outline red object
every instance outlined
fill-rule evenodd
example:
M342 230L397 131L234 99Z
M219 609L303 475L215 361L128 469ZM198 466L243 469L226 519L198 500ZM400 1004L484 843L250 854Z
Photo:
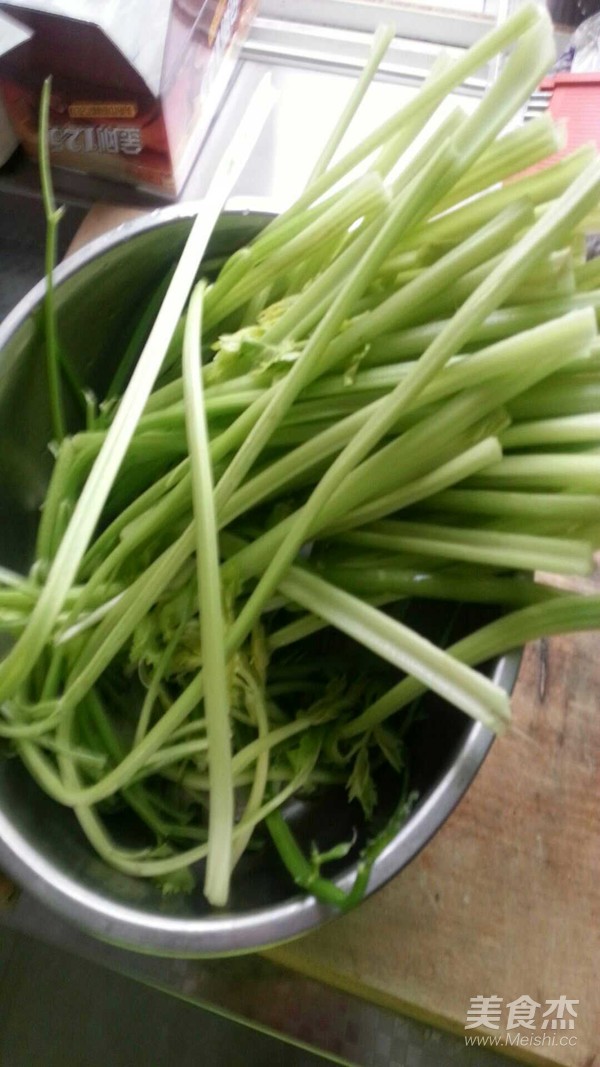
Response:
M545 78L540 87L541 91L552 92L549 110L555 121L564 121L566 126L566 145L560 155L566 155L584 143L593 142L600 149L600 73L561 73Z

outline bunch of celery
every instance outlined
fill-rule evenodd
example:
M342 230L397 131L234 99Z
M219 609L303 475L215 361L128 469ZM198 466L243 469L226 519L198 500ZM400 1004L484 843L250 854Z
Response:
M585 260L584 236L600 200L600 163L590 147L533 172L527 170L560 148L560 134L546 116L505 132L553 60L552 30L544 13L529 4L456 60L441 59L412 101L333 165L339 142L390 38L377 35L372 58L306 190L293 206L211 274L208 262L187 302L210 226L191 240L173 276L148 303L106 397L89 415L86 429L63 437L56 336L50 300L47 333L57 457L40 521L36 559L28 577L2 572L0 625L15 641L0 667L1 731L45 792L71 809L97 853L121 871L185 889L193 863L206 859L205 894L212 904L226 903L232 869L263 823L297 883L341 907L363 894L370 865L407 812L404 736L417 696L427 688L499 733L510 722L509 698L473 667L538 635L599 626L600 598L574 596L534 583L534 571L589 575L600 528L600 349L597 338L600 270ZM291 796L341 783L371 817L377 802L373 770L385 761L399 774L399 813L366 850L349 898L319 873L322 862L344 852L303 857L281 813ZM406 606L417 599L494 604L497 620L445 649L406 625ZM470 117L457 109L431 127L432 114L463 80L508 46L513 46L499 76ZM123 846L110 832L113 811L132 808L143 831L138 850Z

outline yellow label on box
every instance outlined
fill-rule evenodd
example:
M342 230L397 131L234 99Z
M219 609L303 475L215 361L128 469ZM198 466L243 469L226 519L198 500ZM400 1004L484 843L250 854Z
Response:
M120 118L132 118L136 117L138 110L136 103L116 102L92 102L81 101L68 105L69 118L91 119Z

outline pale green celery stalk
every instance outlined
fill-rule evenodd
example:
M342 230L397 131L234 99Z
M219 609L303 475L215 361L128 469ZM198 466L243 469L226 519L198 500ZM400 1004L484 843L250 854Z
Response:
M57 732L60 742L58 756L58 763L61 776L63 780L70 789L78 789L82 783L76 763L68 752L70 745L69 739L70 721L66 718L61 722ZM159 818L158 825L155 812L148 804L145 794L137 784L129 790L124 791L130 806L163 838L163 829ZM96 814L85 806L75 807L75 814L82 829L86 833L86 826L102 826ZM113 738L112 731L103 730L102 738L110 751ZM119 746L115 747L119 752Z
M387 178L394 171L407 149L411 147L437 108L437 103L408 123L386 144L382 148L370 168L383 178ZM462 113L461 109L456 109L451 116L447 116L438 127L440 139L450 133L462 119ZM444 70L448 70L451 62L447 54L441 52L436 59L425 83L432 81ZM406 175L406 180L410 179L411 171L406 166L402 173Z
M494 437L487 437L431 471L396 490L356 509L345 515L341 522L325 529L325 535L336 531L341 527L348 529L360 526L396 512L426 499L434 494L442 494L442 490L461 481L500 460L502 452L498 439Z
M323 618L337 629L356 640L401 670L420 679L428 687L471 716L500 732L510 720L510 704L506 694L484 677L471 670L460 669L459 663L442 650L401 623L314 575L293 566L281 584L281 591L292 600Z
M46 582L24 632L0 665L0 701L11 695L27 676L38 658L60 612L111 490L153 386L159 373L170 341L177 326L211 234L229 192L236 180L268 112L270 88L263 82L251 102L247 113L222 160L210 185L175 271L166 296L98 456L77 501L71 521L50 569Z
M78 704L114 658L140 621L157 601L163 591L194 552L195 542L194 525L190 524L179 538L152 563L123 593L117 607L104 618L80 652L67 680L61 700L64 713ZM270 532L242 550L235 559L222 567L221 574L223 584L253 576L264 566L279 543L294 516L290 516ZM202 676L188 688L131 754L131 761L137 771L139 752L154 751L155 740L158 747L167 736L182 723L203 697ZM228 638L228 652L235 651ZM128 773L129 763L126 759L124 773ZM93 803L99 798L94 795Z
M82 699L131 634L139 622L157 601L161 594L193 553L195 548L194 525L190 524L179 538L166 550L136 579L125 589L117 606L108 613L85 643L71 669L61 701L65 709L75 705Z
M59 223L64 213L64 208L57 208L53 193L49 152L49 132L48 128L50 107L51 79L47 78L43 84L41 97L38 140L40 164L40 176L46 224L45 261L46 289L44 301L44 311L46 362L51 417L54 437L58 444L62 441L66 433L60 378L60 361L58 345L56 316L54 301L54 272L57 255L57 233Z
M234 820L234 796L230 731L230 694L225 649L225 626L219 568L220 560L208 429L204 407L201 358L202 310L204 287L203 282L194 291L190 303L184 338L183 364L185 415L191 466L197 576L204 683L204 702L208 748L209 798L208 850L204 890L207 900L215 906L222 906L227 902L232 858L232 831Z
M230 635L233 644L240 643L250 631L258 614L275 590L306 538L307 534L330 500L333 493L342 487L344 481L394 425L413 400L484 320L528 274L535 262L560 246L575 221L589 211L600 195L600 161L596 161L577 179L551 212L546 213L515 245L510 247L502 262L462 306L423 356L412 373L387 397L380 401L377 414L369 420L340 454L320 481L301 511L297 513L293 524L232 627ZM595 318L590 308L587 313L589 321L590 343L596 331Z
M244 389L235 390L215 396L207 396L205 406L208 419L226 415L235 415L242 411L262 395L263 389L254 384ZM166 431L179 428L183 420L183 400L179 399L169 407L159 412L152 412L144 415L140 421L138 433L146 433L162 429Z
M274 432L269 445L278 449L288 449L298 447L304 444L317 434L324 432L330 428L332 419L326 418L316 422L308 421L294 422L290 425L286 425ZM368 397L364 399L365 404L372 398ZM342 414L347 418L347 410ZM341 418L342 413L338 413Z
M227 526L236 518L287 485L294 477L319 465L329 456L341 450L368 416L368 409L363 408L335 423L273 462L264 470L249 479L235 491L219 513L219 523L221 527Z
M24 761L45 791L60 803L72 806L78 804L96 804L129 784L146 762L185 721L203 698L203 679L200 673L150 730L140 743L129 752L118 765L106 774L102 780L86 788L70 789L66 787L45 758L32 744L22 740L19 746L19 751ZM89 690L94 681L121 646L122 641L117 634L113 650L108 649L106 661L102 663L95 675L92 670L93 663L87 670L91 681L77 677L75 683L67 688L58 705L58 714L62 721L69 718L70 709L76 706ZM191 526L159 561L159 567L149 568L154 573L167 566L177 555L185 561L194 550L194 530ZM135 598L142 588L148 594L145 583L135 583L124 596L135 608ZM154 602L155 596L147 595L148 607ZM99 631L107 623L106 618L100 626ZM148 609L142 605L142 616ZM159 588L165 585L159 581ZM142 617L138 612L136 619Z
M443 462L443 450L437 458L431 455L432 441L439 441L442 449L448 436L447 429L439 435L433 432L449 422L455 427L468 426L469 422L519 390L550 373L576 352L591 342L596 330L593 313L586 311L574 313L568 321L558 320L558 343L553 348L547 339L538 356L521 374L520 380L512 377L503 378L494 388L481 388L471 394L460 394L444 406L441 412L430 417L431 428L423 420L410 431L414 461L418 462L421 454L424 462ZM401 460L406 474L409 456L401 438L364 462L337 491L332 486L323 496L300 543L337 521L376 491L375 486L384 484L385 477L393 477L397 484L401 471L397 465ZM267 567L293 532L303 509L284 520L226 562L223 567L223 580L243 581ZM357 438L379 417L383 400L370 405L368 417L355 435L349 447L354 449ZM569 333L572 329L574 348L569 345ZM408 478L414 478L416 473L413 466ZM503 461L490 469L502 469ZM459 450L463 450L471 442L464 442Z
M572 251L575 264L582 264L586 262L587 254L587 241L585 233L581 231L581 226L577 225L570 238L569 245Z
M166 770L163 776L170 780L175 781L191 795L196 794L196 799L201 802L207 786L207 777L197 772L185 772L178 779L175 772ZM318 765L310 773L309 786L320 784L331 785L344 785L347 777L345 773L319 769ZM291 778L295 778L294 770L290 767L286 768L282 765L269 768L268 781L273 784L285 782L289 782ZM236 786L241 787L251 785L254 780L254 771L244 771L236 780ZM282 805L287 798L282 798L280 802Z
M81 747L73 746L69 747L58 742L50 738L45 738L39 742L41 747L54 754L59 754L67 756L71 761L86 768L98 770L100 773L105 768L107 761L107 757Z
M577 373L572 376L560 373L542 384L535 390L528 390L511 402L510 411L515 420L529 420L576 415L597 412L600 408L600 377L595 370L588 374Z
M252 366L247 372L224 380L217 381L207 384L204 376L207 411L209 403L213 400L237 395L238 391L244 393L262 386L263 381L269 381L268 369L263 371L258 367ZM208 368L209 364L202 367L205 372Z
M171 740L174 743L178 743L181 739L190 737L200 732L205 732L205 719L198 719L188 724L181 727L176 731L174 731Z
M433 219L414 233L407 243L450 242L462 239L475 228L484 224L515 200L527 198L532 205L542 204L559 197L578 175L590 164L595 154L593 146L583 145L561 161L500 188L491 191L469 202Z
M490 467L467 481L466 487L489 489L531 490L535 491L552 488L569 492L596 491L600 482L600 454L578 452L574 454L556 453L531 454L505 456L499 463Z
M130 523L149 512L160 501L162 497L176 487L179 481L187 475L189 470L189 458L187 458L155 482L114 518L107 528L101 532L93 542L83 558L81 566L81 572L84 576L93 572L98 568L108 552L112 550L123 532Z
M348 475L343 484L331 492L321 511L321 518L339 518L379 493L392 491L398 487L398 482L394 480L396 469L402 470L403 452L410 442L414 451L417 444L422 441L422 450L426 459L433 453L428 438L436 440L438 430L442 441L452 441L452 436L472 428L471 437L460 443L458 451L475 442L477 426L473 426L475 418L483 421L482 428L484 435L495 434L505 427L493 422L490 426L486 417L497 418L498 406L507 402L521 390L550 374L570 360L571 355L588 349L596 329L593 312L575 312L566 320L559 320L560 326L555 340L548 336L545 344L538 349L536 361L528 362L517 377L505 375L493 382L474 389L460 391L439 410L435 410L404 434L367 458ZM571 337L574 343L573 351L567 346ZM428 466L412 474L426 473ZM445 457L443 452L438 458L438 462ZM401 382L396 391L403 387Z
M571 349L567 366L571 366L579 351L586 352L585 362L588 362L589 331L584 320L580 320L580 326L575 325L580 312L573 312L561 318L508 337L475 352L452 359L426 388L418 399L419 407L446 397L463 389L476 387L500 376L506 377L516 371L520 373L524 364L545 358L549 345L556 350L567 344ZM359 371L349 387L344 374L321 379L306 390L303 395L308 399L362 391L367 395L372 391L386 392L398 385L416 364L408 361Z
M245 806L242 818L251 821L252 815L262 806L268 781L269 769L269 750L266 746L257 757L255 772L253 777L249 796ZM246 688L246 701L250 699L256 722L258 743L264 744L269 734L269 720L264 695L253 676L245 671L243 677L244 684ZM234 843L232 851L232 871L247 847L253 832L253 826L242 834L238 836Z
M555 59L555 46L552 22L546 12L540 12L540 18L517 39L515 47L506 60L498 77L488 89L476 111L470 115L458 130L453 139L455 151L463 163L462 174L476 162L510 120L517 115L521 106L525 103Z
M391 25L380 25L374 35L370 53L366 63L348 99L336 124L316 162L312 170L307 184L309 188L327 169L342 141L380 65L387 50L395 35L395 27Z
M289 340L305 338L325 314L344 280L354 269L356 263L369 248L378 230L377 223L368 223L361 228L347 248L310 283L302 293L297 294L284 314L265 333L263 340L265 346L274 346Z
M121 604L118 618L107 617L90 644L86 645L85 658L78 666L81 672L92 657L88 672L75 679L67 690L70 699L77 698L107 664L138 620L151 605L166 581L183 563L191 550L189 531L179 540L179 545L164 564L160 560L128 591ZM290 518L243 551L240 558L225 565L223 575L225 581L235 577L242 579L257 573L265 566L293 524ZM549 336L545 346L545 359L560 360L568 359L595 329L591 313L579 312L569 318L558 322L558 343L553 352ZM478 414L482 409L484 392L472 398L457 398L458 408L455 412L452 405L446 405L446 413L456 429L459 409ZM528 371L528 377L515 384L514 380L508 380L504 388L510 392L523 387L553 368L544 365L543 350ZM325 525L337 516L338 502L333 494L324 504L319 515L320 522ZM374 473L369 462L366 473L357 471L359 491L371 493L374 482ZM416 448L416 459L421 453L430 460L429 430L416 428L417 443L423 439L423 446ZM383 461L382 474L392 469L397 485L398 471L385 461L385 454L378 462ZM497 393L488 394L488 405L496 403ZM349 498L342 493L343 510L347 510ZM403 447L402 461L406 465L407 455ZM365 422L370 414L368 410L363 413ZM373 404L371 410L376 413L379 407ZM439 428L439 418L434 418L434 423ZM357 413L356 422L362 421Z
M74 624L79 615L86 610L89 604L101 586L119 573L119 568L131 557L154 535L159 535L168 523L175 523L190 512L190 503L192 478L189 468L179 482L167 493L151 507L121 529L118 541L109 553L99 562L73 605L58 640L66 640L66 633Z
M452 137L466 120L465 112L460 108L456 108L440 121L438 126L428 131L428 137L416 153L405 165L398 177L394 180L391 186L391 192L394 197L400 195L409 183L416 179L427 162L432 150L444 139ZM436 201L435 210L437 211L438 205Z
M600 209L596 206L591 208L587 215L575 225L571 237L572 241L585 239L586 234L594 233L600 231ZM554 207L555 201L550 201L535 207L536 220L540 218Z
M331 239L342 236L356 220L378 215L386 206L388 197L380 179L376 174L368 173L358 180L347 190L345 195L316 221L293 239L271 252L269 257L253 266L252 270L247 270L237 283L232 286L227 275L222 282L218 280L206 294L206 330L212 330L216 324L238 308L268 284L276 280Z
M422 403L432 403L462 389L472 388L502 378L498 386L503 404L509 404L518 393L539 383L564 366L568 369L574 359L589 358L590 347L593 342L594 319L593 313L577 310L490 345L445 368L422 394ZM517 390L512 390L509 378L513 373ZM537 374L537 368L545 367L545 375ZM532 372L536 379L529 384L529 376Z
M539 278L535 270L530 278L524 280L518 291L510 296L513 306L566 298L575 294L575 279L570 250L563 250L540 264ZM485 265L458 280L450 295L453 303L451 307L467 298L470 294L485 277ZM496 264L491 261L490 268Z
M337 540L350 545L381 550L394 554L417 551L427 555L463 562L534 571L543 570L550 572L585 576L590 574L593 568L592 546L579 540L554 537L547 537L493 530L450 527L435 524L388 520L360 530L337 535Z
M119 398L122 394L130 374L149 334L154 321L166 294L172 275L171 268L147 301L146 305L137 320L136 325L115 373L106 393L105 401L111 398Z
M295 298L299 304L295 311L294 319L298 323L293 333L289 333L286 340L308 336L314 326L325 313L341 282L334 283L336 277L344 279L350 266L356 263L359 257L357 245L360 237L364 246L369 246L365 236L372 227L375 233L381 221L370 216L360 220L359 225L350 227L342 239L338 238L322 245L310 256L301 260L297 265L286 277L284 300L290 301ZM307 307L307 296L314 285L315 301L311 303L302 317L300 312ZM344 257L344 252L349 252L348 258ZM288 307L288 314L294 308ZM273 299L271 292L271 304Z
M343 501L334 495L327 503L311 531L311 535L316 534L348 509L390 482L396 487L404 480L410 483L425 470L445 461L449 453L460 453L479 436L496 432L506 424L505 416L493 414L482 420L480 416L484 393L473 396L458 396L443 411L416 425L400 441L366 461L365 469L359 469L351 481ZM224 576L229 580L244 580L259 573L265 567L284 535L289 529L295 516L291 516L241 550L240 555L224 564ZM346 420L348 427L352 421L355 433L364 425L375 405ZM229 519L239 508L233 509L236 492L222 514ZM320 438L314 438L314 445L316 450ZM245 500L244 485L239 492ZM438 437L432 432L440 429Z
M24 584L23 590L18 588L0 589L0 605L2 609L11 609L22 610L27 612L31 610L32 603L35 598L36 592L34 588Z
M600 309L600 292L588 293L588 301L583 300L584 294L577 294L573 297L532 305L500 308L486 317L473 333L468 342L470 347L491 343L532 328L585 306L594 308L597 314ZM373 339L360 364L365 367L378 366L419 357L446 328L450 319L442 319Z
M272 652L304 639L323 629L327 624L320 618L311 613L301 616L293 622L282 627L273 633L268 635L267 642L268 650Z
M306 336L327 310L331 294L322 295L326 274L317 276L301 295L301 303L291 308L287 314L264 339L266 343L276 343L289 336L302 337ZM444 140L450 137L464 121L464 113L457 108L443 120L429 135L424 144L405 168L393 187L393 197L399 197L410 183L429 164L432 154ZM377 162L371 169L375 172L383 174L412 142L430 116L431 111L420 116L419 120L411 124L391 143L383 149ZM360 249L357 241L352 233L347 235L344 248L332 266L331 277L341 274L342 267L348 260L353 267L360 253L368 248L380 228L380 223L376 220L367 230ZM436 68L446 65L436 63L429 77L436 78ZM306 313L302 319L301 314L306 307ZM381 298L378 294L375 298L378 303Z
M119 592L96 608L78 616L76 623L68 619L63 623L59 616L59 623L62 627L54 639L53 643L55 647L68 642L79 636L87 630L97 625L121 600L122 593Z
M150 415L169 407L172 403L180 401L183 395L183 388L181 376L163 386L154 390L148 399L144 412L143 418Z
M532 605L498 619L451 646L448 651L454 658L471 665L482 663L541 637L598 629L600 625L600 596L567 595ZM425 687L411 677L398 684L350 723L344 724L339 731L339 739L354 737L364 732L369 732L395 712L407 706L423 692Z
M52 547L59 506L66 496L70 496L69 490L72 483L72 471L75 449L71 438L64 438L59 446L49 485L41 511L41 515L36 544L36 559L44 563L49 562L52 556Z
M551 25L547 18L540 18L539 22L523 36L507 62L500 77L484 98L476 112L461 124L450 140L454 153L452 167L449 158L447 173L439 176L436 196L430 198L430 207L444 194L444 188L449 190L457 179L476 159L527 97L551 61L554 51ZM413 178L414 182L431 180L431 174L426 171ZM411 220L411 229L417 225L417 216ZM536 62L531 62L532 49Z
M71 627L110 574L115 574L125 560L148 539L161 531L166 520L172 521L185 514L189 507L190 485L189 462L185 461L177 469L181 478L158 500L148 491L149 506L142 511L138 506L139 497L129 509L130 519L124 522L127 512L123 512L105 533L102 552L90 557L89 564L94 571L72 605L65 627ZM255 506L308 471L321 465L326 458L342 448L368 416L369 408L364 408L336 422L271 464L266 469L249 480L235 492L219 514L219 527L227 526L236 517ZM106 554L105 549L112 544L112 549Z
M62 716L61 707L55 702L49 709L45 717L37 720L25 722L18 721L6 723L0 720L0 737L9 740L28 740L35 741L41 739L48 733L56 728ZM4 705L3 714L7 715L7 705Z
M53 558L58 548L61 539L73 513L74 503L72 499L65 498L59 505L56 516L56 521L53 533L53 538L50 547L50 559Z
M98 537L88 550L82 564L82 572L85 573L99 564L104 558L107 551L123 533L126 527L131 526L129 533L133 536L134 520L139 518L145 521L147 512L166 494L177 488L179 482L188 476L189 468L189 461L187 458L160 478L122 511ZM211 456L214 461L224 457L237 443L228 430L223 435L211 442ZM242 426L240 432L242 436L249 428ZM55 495L59 496L60 487L57 487Z
M494 390L483 388L457 394L444 405L400 435L370 454L356 466L337 490L333 490L310 528L311 536L320 531L324 525L343 519L346 514L370 501L398 490L403 486L428 473L485 437L496 436L509 422L505 411L495 406Z
M433 155L422 181L413 183L389 210L388 217L355 268L338 293L328 311L307 342L301 354L283 380L271 389L269 402L232 460L217 487L217 498L220 508L241 482L298 395L313 377L318 376L322 356L352 309L356 300L363 292L371 277L396 241L398 234L418 221L436 198L438 185L448 179L455 162L447 142L443 143Z
M523 448L549 448L566 444L585 443L600 443L600 415L593 413L537 420L529 422L521 422L503 432L502 439L503 446L508 450Z
M328 624L322 619L309 612L299 616L292 622L267 635L267 649L272 652L290 645L326 628ZM387 592L383 594L366 598L367 602L376 607L384 606L398 599L396 595Z
M348 194L349 186L344 186L321 201L296 213L291 210L277 217L247 245L242 247L228 257L217 279L220 284L226 279L229 285L234 285L255 265L265 260L272 253L300 234Z
M278 727L273 728L263 737L259 737L250 742L238 751L234 757L234 767L236 778L248 767L254 764L263 754L284 743L300 733L315 726L315 720L304 716Z
M272 292L273 284L269 284L252 296L246 305L241 322L241 327L253 326L270 301L270 295Z
M428 498L421 501L420 508L440 513L512 517L517 518L525 524L530 520L539 518L591 522L600 520L600 496L596 495L559 492L547 494L527 491L460 489L450 489L439 493L432 493Z
M546 113L519 126L498 138L483 154L477 162L458 182L450 194L440 202L440 210L446 210L458 203L502 181L506 178L520 173L564 148L566 139L564 125L556 122Z
M84 832L97 853L109 863L125 873L140 877L158 878L197 862L207 857L208 845L204 843L191 849L162 858L146 858L137 851L122 849L110 839L98 817L88 805L94 802L86 800L84 795L93 791L97 786L84 790L73 781L69 795L55 773L51 771L47 760L36 750L35 746L26 744L19 746L23 760L34 777L38 779L44 788L59 785L58 792L64 796L84 797L74 801L77 817ZM316 743L304 763L284 788L250 815L237 823L233 831L234 841L254 827L301 789L310 778L318 757L319 749ZM75 772L71 766L68 771Z
M512 239L531 221L531 208L524 202L514 204L500 215L422 272L414 279L376 307L351 322L348 326L330 345L326 354L327 369L334 368L373 340L415 320L420 312L436 302L446 289L453 287L460 276L474 267L489 260L490 256L507 247Z
M530 27L540 22L540 11L533 4L525 3L507 20L480 40L437 77L427 82L416 96L376 129L359 145L348 153L307 189L291 208L290 212L296 212L317 200L381 146L385 144L409 122L438 104L454 89L512 43ZM290 215L287 211L284 219Z
M575 269L575 277L578 290L597 289L600 285L600 258L597 257L579 264Z
M411 269L401 270L394 276L393 285L400 287L405 285L409 282L411 282L424 270L423 266L419 266ZM380 274L383 275L388 265L384 265ZM365 310L369 310L367 307Z
M178 468L181 474L180 480L158 500L151 499L148 507L142 513L136 506L137 500L131 508L131 518L126 524L122 519L124 511L114 525L107 529L103 547L114 545L107 555L104 551L89 560L93 566L93 573L74 603L65 626L71 626L109 576L117 571L124 561L146 541L164 528L165 521L172 521L185 514L189 508L191 482L188 460ZM219 514L219 527L226 526L235 518L286 486L291 480L321 464L327 456L340 450L368 415L368 409L364 408L332 425L271 464L262 472L253 477L235 492ZM120 540L115 544L117 534Z
M422 247L395 254L386 260L380 269L380 277L384 280L389 276L394 277L398 274L407 271L418 271L434 262L447 249L443 246L442 249L423 246Z
M60 651L52 656L49 664L44 664L46 671L39 698L32 707L26 700L17 699L3 704L2 715L12 721L8 723L0 722L0 737L23 740L39 740L56 727L61 716L61 710L55 698L60 684L64 665L64 654Z
M121 742L105 712L103 704L97 694L93 692L86 702L86 717L88 724L92 726L93 732L98 744L107 754L112 762L118 762L123 756L123 747ZM157 808L155 799L142 784L134 783L123 791L123 797L138 815L153 831L161 842L169 838L170 828L164 821ZM73 784L79 782L68 768L68 773ZM159 807L165 812L164 802ZM201 840L205 840L204 833ZM62 723L60 729L64 730Z
M33 590L34 586L31 578L24 577L23 575L5 566L0 565L0 586L5 586L23 591L29 589Z
M156 666L142 704L134 736L134 746L138 745L147 734L153 711L166 673L170 665L173 655L180 640L185 626L188 622L188 618L184 616L164 649Z
M327 565L327 580L355 595L372 597L385 591L388 600L397 597L438 599L462 602L519 606L548 600L563 595L562 591L537 584L531 580L510 576L499 577L485 572L480 568L450 568L431 573L403 568L393 562L388 566L379 564L376 568L369 567L369 557L365 556L364 567L347 567L342 564Z
M199 738L166 746L149 759L143 774L139 779L180 761L194 758L199 755L204 755L208 749L208 738Z
M299 299L263 339L265 344L275 345L289 336L303 336L330 311L330 306L341 278L353 268L357 258L369 249L377 232L377 227L371 226L360 233L354 244L344 251L335 263L331 265ZM213 460L224 457L239 448L264 412L272 397L273 393L265 393L212 443Z

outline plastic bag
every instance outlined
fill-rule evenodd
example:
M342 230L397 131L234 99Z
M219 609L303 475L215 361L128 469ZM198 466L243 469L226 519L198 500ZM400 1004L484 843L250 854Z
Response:
M571 67L571 73L587 73L600 71L600 13L585 20L577 29L573 35L572 44L574 52Z

